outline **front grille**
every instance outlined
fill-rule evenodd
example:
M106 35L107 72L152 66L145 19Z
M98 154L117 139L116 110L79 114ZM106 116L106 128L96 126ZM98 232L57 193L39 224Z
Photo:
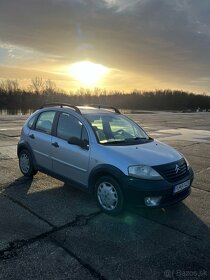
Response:
M186 176L187 171L187 167L186 163L184 159L181 159L181 160L168 164L166 164L152 167L163 177L163 178L170 182L174 182L178 181L182 179Z

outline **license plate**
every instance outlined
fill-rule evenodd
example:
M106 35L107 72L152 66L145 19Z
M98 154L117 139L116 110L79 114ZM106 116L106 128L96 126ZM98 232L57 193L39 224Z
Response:
M190 187L190 180L188 180L180 184L175 186L173 192L175 194L189 187Z

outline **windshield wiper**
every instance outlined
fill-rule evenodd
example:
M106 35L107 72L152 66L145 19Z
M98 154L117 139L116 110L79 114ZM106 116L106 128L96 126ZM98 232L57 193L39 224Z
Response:
M106 145L113 144L117 144L126 143L126 141L124 140L112 140L114 141L101 142L101 144Z
M126 138L125 141L130 141L143 140L148 140L148 138L142 137L137 137L133 138Z
M137 137L133 138L133 137L131 138L126 138L122 140L114 140L105 142L101 142L101 144L105 145L118 144L126 144L138 141L151 141L151 139L150 138L142 137Z

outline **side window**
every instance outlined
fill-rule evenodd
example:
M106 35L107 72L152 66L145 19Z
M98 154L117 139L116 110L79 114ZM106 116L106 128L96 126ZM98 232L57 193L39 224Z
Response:
M33 128L31 127L33 126L36 119L37 115L34 116L29 120L27 125L28 125L29 128Z
M50 134L52 129L53 122L55 114L55 112L53 111L47 111L49 112L45 112L41 113L37 121L36 126L36 130L38 130L48 134Z
M84 124L82 128L82 133L81 140L86 141L86 143L89 143L89 140L87 131L85 127L84 128Z
M66 113L62 113L59 118L57 129L57 137L61 138L68 141L71 137L76 137L80 139L81 138L82 130L83 125L82 124L77 118L73 116Z

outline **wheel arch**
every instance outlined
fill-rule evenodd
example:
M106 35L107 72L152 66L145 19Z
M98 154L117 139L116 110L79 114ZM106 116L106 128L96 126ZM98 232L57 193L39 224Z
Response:
M116 167L111 165L106 164L102 164L94 168L89 175L88 186L89 191L93 193L94 191L95 184L100 177L105 176L109 176L116 180L119 184L121 186L122 186L122 179L125 174L120 170ZM123 190L123 188L121 187L122 192Z
M29 144L28 143L23 141L23 142L18 143L17 151L17 155L19 159L19 155L21 151L25 149L29 151L31 155L33 162L34 169L35 167L37 170L37 166L35 158L32 150Z

